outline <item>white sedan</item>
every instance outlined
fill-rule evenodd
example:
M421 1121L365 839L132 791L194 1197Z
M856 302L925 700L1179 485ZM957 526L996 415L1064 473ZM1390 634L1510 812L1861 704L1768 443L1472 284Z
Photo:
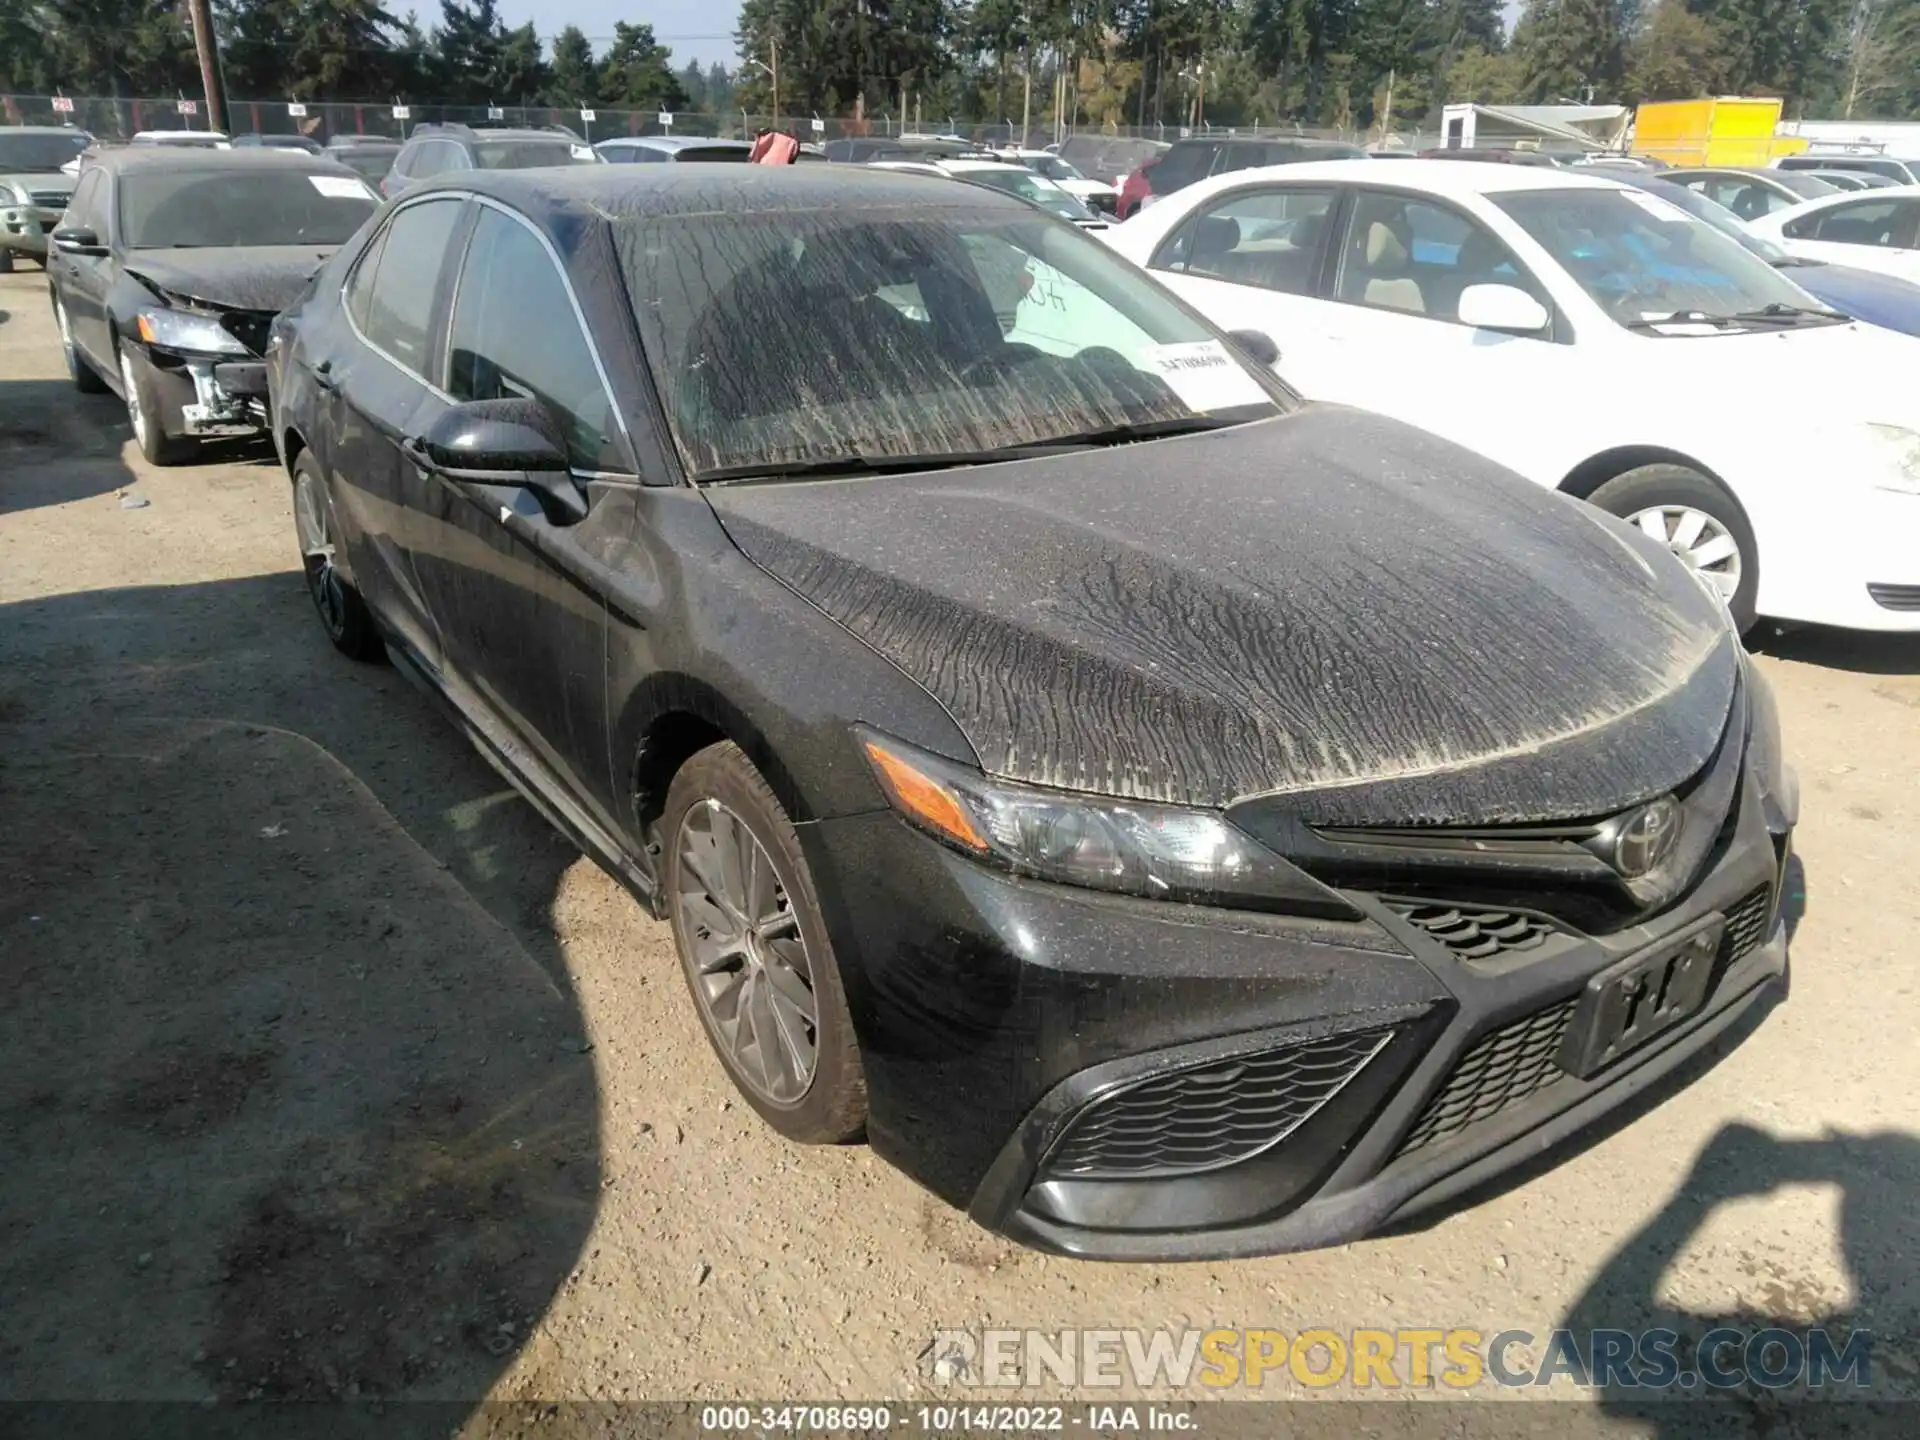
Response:
M1610 179L1531 167L1432 160L1387 167L1364 161L1315 162L1224 174L1183 189L1102 237L1224 328L1261 330L1278 344L1277 370L1307 397L1386 413L1483 453L1541 484L1596 503L1668 545L1723 597L1743 630L1759 615L1874 630L1920 630L1920 339L1847 321L1737 244L1664 200Z
M1781 243L1789 252L1803 257L1878 271L1920 283L1920 184L1842 193L1824 197L1772 213L1750 224L1753 230Z

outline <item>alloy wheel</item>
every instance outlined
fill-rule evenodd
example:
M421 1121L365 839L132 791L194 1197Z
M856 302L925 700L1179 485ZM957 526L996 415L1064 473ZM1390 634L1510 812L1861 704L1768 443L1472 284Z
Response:
M148 419L139 398L139 392L130 358L124 348L119 355L120 370L125 391L125 401L134 435L144 451L147 447L148 437L147 431Z
M335 547L328 522L327 498L313 475L304 468L295 480L294 493L296 527L308 589L329 636L338 639L344 632L347 620L343 583L335 565Z
M1663 505L1643 509L1626 517L1629 524L1637 525L1644 534L1669 549L1711 586L1725 604L1731 602L1739 589L1744 569L1739 544L1725 525L1703 510L1683 505Z
M784 882L766 848L740 816L716 799L706 798L689 809L679 829L676 905L688 949L696 998L738 1078L764 1100L778 1106L796 1105L807 1095L817 1064L818 1014L809 952Z

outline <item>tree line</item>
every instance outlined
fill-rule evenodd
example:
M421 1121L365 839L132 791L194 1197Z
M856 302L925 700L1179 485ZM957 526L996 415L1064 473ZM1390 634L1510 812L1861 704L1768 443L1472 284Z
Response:
M1299 125L1382 132L1416 125L1450 100L1492 103L1625 102L1739 93L1782 97L1789 117L1920 118L1920 0L1529 0L1509 35L1500 0L746 0L739 20L737 65L678 65L648 25L622 23L597 43L571 25L549 36L503 23L494 0L441 0L436 19L393 13L378 0L213 0L228 88L234 97L421 101L770 113L775 69L784 115L915 117L927 125L1008 121L1082 126ZM174 0L0 0L0 92L166 96L197 91L197 72L183 5Z

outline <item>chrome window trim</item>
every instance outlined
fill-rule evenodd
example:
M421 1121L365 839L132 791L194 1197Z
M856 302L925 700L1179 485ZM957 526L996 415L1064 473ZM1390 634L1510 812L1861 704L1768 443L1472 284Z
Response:
M346 291L374 243L369 241L348 271L341 283L339 299L341 312L350 330L363 345L402 373L424 385L432 394L450 404L459 403L445 390L371 340L354 320ZM397 204L376 233L383 238L404 211L417 206L444 201L463 203L474 198L464 192L442 190L403 200ZM377 285L377 273L373 282Z
M574 287L556 248L542 230L513 208L489 197L468 192L468 197L480 206L494 210L514 221L532 234L546 254L563 286L580 335L585 345L618 430L625 456L633 466L633 474L638 474L637 452L625 417L613 393L609 377ZM445 352L442 357L443 369L450 375L452 324L465 277L467 258L464 254L450 303L445 336Z

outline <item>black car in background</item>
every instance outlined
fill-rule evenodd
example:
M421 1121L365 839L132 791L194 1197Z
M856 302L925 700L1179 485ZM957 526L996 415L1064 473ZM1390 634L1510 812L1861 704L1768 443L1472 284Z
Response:
M1782 990L1787 948L1777 902L1796 802L1769 694L1713 598L1662 545L1470 454L1380 416L1302 403L1231 341L1096 240L1008 195L864 166L468 172L414 190L336 257L272 329L270 389L310 590L329 639L351 657L392 656L445 698L467 734L556 823L671 926L695 1008L729 1077L772 1127L803 1142L867 1138L878 1152L981 1223L1042 1247L1091 1256L1198 1257L1323 1245L1360 1236L1511 1166L1622 1103Z
M518 169L604 163L601 156L571 131L474 127L458 124L422 124L416 127L398 152L379 189L390 198L435 175L473 170Z
M259 433L266 422L264 356L268 327L275 313L292 301L331 254L373 215L378 198L354 172L322 157L264 148L221 150L153 147L105 152L82 172L52 241L48 264L49 286L70 377L83 392L113 391L123 399L141 452L156 465L189 459L199 439Z
M324 153L323 148L318 142L307 136L288 134L264 134L250 133L233 136L231 143L234 148L263 148L296 151L316 155Z
M1167 196L1210 176L1238 170L1319 160L1365 158L1365 150L1356 145L1308 138L1264 138L1223 136L1187 138L1174 143L1162 154L1144 161L1122 181L1116 214L1124 221L1150 198Z

